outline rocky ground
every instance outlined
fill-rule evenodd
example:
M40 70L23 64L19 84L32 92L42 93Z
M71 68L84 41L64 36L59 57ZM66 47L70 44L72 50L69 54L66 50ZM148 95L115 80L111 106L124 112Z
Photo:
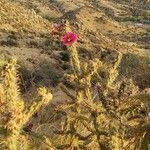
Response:
M51 88L54 94L54 101L65 100L68 98L56 87L62 81L62 77L69 67L68 62L68 54L63 46L54 39L50 33L51 26L54 22L58 22L64 19L69 19L72 29L78 36L77 47L82 60L96 57L101 59L103 51L109 54L104 60L109 62L115 50L123 53L123 58L119 68L120 78L125 77L132 78L141 89L150 88L150 7L150 0L144 1L133 0L129 2L128 0L124 1L120 0L31 0L0 0L0 56L7 58L14 56L17 57L20 68L22 92L27 93L33 87L37 85L43 85Z

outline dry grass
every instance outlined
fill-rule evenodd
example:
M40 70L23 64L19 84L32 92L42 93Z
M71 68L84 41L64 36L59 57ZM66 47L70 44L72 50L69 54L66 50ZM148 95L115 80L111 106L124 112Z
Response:
M0 3L0 29L3 30L8 31L23 32L46 33L47 33L49 28L50 24L49 22L45 20L41 17L36 14L34 10L31 10L27 9L19 4L8 0L1 0Z

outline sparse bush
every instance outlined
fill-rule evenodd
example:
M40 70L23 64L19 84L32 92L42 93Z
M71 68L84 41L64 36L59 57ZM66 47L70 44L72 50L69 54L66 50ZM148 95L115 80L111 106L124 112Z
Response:
M17 41L14 39L9 37L5 40L2 40L0 43L0 45L5 46L12 46L17 47L19 45Z

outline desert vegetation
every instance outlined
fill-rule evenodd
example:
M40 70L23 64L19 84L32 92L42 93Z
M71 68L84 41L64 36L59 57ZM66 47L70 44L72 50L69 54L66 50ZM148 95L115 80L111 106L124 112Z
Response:
M0 150L85 150L150 150L150 70L149 35L149 11L148 7L149 1L134 1L106 0L68 1L58 0L54 1L40 0L35 1L21 0L1 0L0 3L0 141Z

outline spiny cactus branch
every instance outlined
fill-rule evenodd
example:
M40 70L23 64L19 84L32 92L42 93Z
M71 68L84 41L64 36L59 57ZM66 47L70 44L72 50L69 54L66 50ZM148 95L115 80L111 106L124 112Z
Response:
M29 120L32 115L42 106L48 103L52 98L52 94L48 92L45 88L39 88L38 91L38 95L37 93L38 97L37 96L38 100L33 102L33 103L29 108L29 109L24 112L25 116L24 123L28 122L26 121Z
M9 63L4 66L3 65L2 75L2 79L0 85L0 115L2 116L0 116L2 120L1 123L0 133L4 136L6 140L5 141L6 148L9 150L15 150L19 149L19 144L18 139L21 134L21 130L23 127L23 126L30 118L34 113L40 107L44 104L48 103L52 98L52 94L48 92L45 88L39 88L38 93L39 97L38 97L40 100L34 103L33 104L25 114L24 110L24 106L25 108L24 102L20 95L18 84L17 85L18 81L17 72L18 66L16 62L16 59L12 59Z

